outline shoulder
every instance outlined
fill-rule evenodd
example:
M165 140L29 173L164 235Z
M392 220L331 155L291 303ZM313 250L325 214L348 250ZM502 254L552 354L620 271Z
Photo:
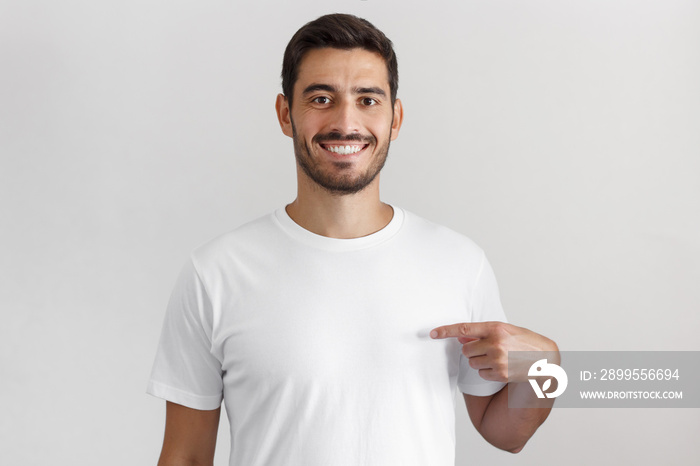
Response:
M446 250L460 257L478 258L483 257L484 253L480 246L467 236L448 227L431 221L404 209L405 220L405 229L411 239L422 245L421 247L427 247Z
M279 230L276 226L273 212L241 225L232 230L215 237L195 247L191 252L191 259L197 269L205 269L223 262L227 262L248 252L259 250L261 245L272 247L278 241Z

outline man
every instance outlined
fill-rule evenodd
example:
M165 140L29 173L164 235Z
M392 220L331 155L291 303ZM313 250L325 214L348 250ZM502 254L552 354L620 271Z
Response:
M471 420L487 441L504 450L518 452L549 413L549 408L508 408L508 392L513 390L523 406L540 406L523 373L508 376L507 352L517 350L548 350L558 355L555 343L539 334L505 323L492 270L480 249L467 238L379 200L379 175L387 156L390 142L398 137L403 118L402 102L396 98L399 76L391 42L367 21L348 15L326 15L302 27L289 42L283 61L283 94L277 95L276 108L282 132L293 139L297 165L298 193L292 204L195 249L181 274L171 298L148 392L167 400L166 431L159 465L212 464L221 400L225 401L231 427L231 465L454 465L454 395L458 387L462 391Z

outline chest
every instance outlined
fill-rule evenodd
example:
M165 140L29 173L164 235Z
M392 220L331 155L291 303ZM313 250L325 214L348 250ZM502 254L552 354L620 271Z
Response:
M258 264L257 270L232 276L226 298L220 300L213 342L224 361L223 368L229 382L238 383L254 380L268 384L293 380L297 383L333 383L347 379L349 374L360 380L376 380L421 374L427 377L455 377L458 370L459 346L455 340L431 340L428 333L433 327L469 320L469 291L463 277L453 268L426 265L426 261L408 254L386 259L369 256L339 257L335 259L301 257L291 260Z

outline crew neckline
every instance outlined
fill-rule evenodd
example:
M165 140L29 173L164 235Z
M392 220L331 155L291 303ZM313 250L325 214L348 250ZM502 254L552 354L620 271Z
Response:
M403 224L405 216L404 210L393 205L389 204L393 211L393 216L389 223L382 229L374 233L362 237L346 239L333 238L319 235L303 228L292 219L288 214L285 207L281 207L274 212L273 217L284 232L298 241L315 248L331 251L351 251L368 248L379 244L393 237L401 228Z

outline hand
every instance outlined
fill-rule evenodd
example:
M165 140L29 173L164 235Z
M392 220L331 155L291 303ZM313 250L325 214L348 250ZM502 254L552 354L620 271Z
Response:
M475 323L460 323L438 327L432 330L430 334L433 339L456 338L462 345L462 352L469 360L470 367L478 370L481 377L486 380L504 382L523 382L527 380L527 372L531 365L539 359L547 358L550 363L560 364L560 358L557 346L553 341L541 335L524 328L501 322L477 322ZM514 351L528 351L539 352L538 356L519 354L511 354L511 366L509 375L509 362L508 353Z

